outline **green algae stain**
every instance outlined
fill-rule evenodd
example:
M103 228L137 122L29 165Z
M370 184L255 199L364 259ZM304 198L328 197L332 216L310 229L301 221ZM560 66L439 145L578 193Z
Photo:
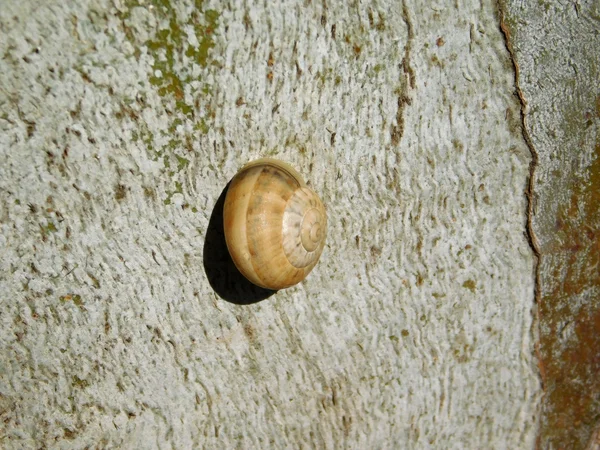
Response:
M476 282L470 279L463 283L462 287L468 289L473 293L475 293L476 287Z
M211 51L215 46L215 34L218 27L220 14L214 10L203 11L202 2L195 2L195 11L183 20L178 17L177 12L169 0L152 0L149 5L158 22L164 24L155 34L153 38L143 42L153 59L152 74L149 82L154 86L161 97L176 98L176 110L187 116L193 116L194 106L184 102L184 92L186 84L193 81L190 70L193 62L204 68L212 64ZM129 12L132 8L143 6L139 0L131 0L126 2L127 12L121 14L122 20L129 19ZM191 28L198 44L194 45L189 43L188 32ZM127 35L130 40L135 41L135 35Z
M378 64L373 67L373 70L376 75L377 74L383 70L385 68L383 64Z
M72 377L72 386L74 387L76 386L82 389L83 389L89 386L89 382L88 381L84 379L81 379L76 375Z
M142 124L138 124L138 129L132 133L132 141L143 143L153 160L162 162L166 172L175 184L175 189L167 190L167 196L162 203L169 206L175 193L183 193L182 184L172 179L189 167L190 159L181 155L182 150L192 151L189 142L193 141L188 134L181 132L186 126L204 135L210 131L209 121L214 117L214 112L207 106L212 95L212 86L204 82L198 89L195 85L198 81L202 82L202 77L193 74L194 65L206 69L216 65L211 55L216 44L215 37L219 26L220 12L205 8L202 0L194 0L192 9L187 12L170 0L125 0L124 5L118 14L127 38L139 52L145 47L152 60L151 72L149 82L168 107L170 119L167 131L159 132L160 136L168 135L169 139L164 144L156 145L155 135ZM143 8L156 19L157 29L147 30L150 34L151 38L141 38L135 27L131 26L132 12L136 8Z
M204 119L200 119L196 124L194 127L195 132L196 131L200 131L203 134L207 134L210 128Z
M190 160L186 158L175 155L175 156L177 160L178 171L184 170L189 164L190 162Z
M81 296L77 294L66 294L68 295L60 296L59 299L62 303L65 303L71 301L77 306L80 308L84 307L83 306L83 301Z
M52 233L57 232L57 229L54 223L50 221L49 221L44 230L49 233L51 232Z
M204 14L206 25L203 31L199 46L196 50L192 46L188 47L188 51L191 55L201 66L206 67L209 61L209 52L215 45L213 37L214 33L218 26L219 13L214 10L207 10Z
M178 194L182 194L183 196L183 188L182 183L175 181L175 189L173 190L168 190L167 193L167 198L164 199L163 202L164 205L169 205L172 203L172 199L173 195Z

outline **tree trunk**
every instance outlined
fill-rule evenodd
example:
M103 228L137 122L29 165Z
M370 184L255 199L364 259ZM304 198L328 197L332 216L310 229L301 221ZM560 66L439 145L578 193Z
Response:
M555 195L575 175L585 178L573 207L586 218L563 219L562 242L580 229L597 242L597 169L589 148L598 129L598 98L588 99L592 114L576 167L553 185L549 156L555 153L569 163L572 147L550 150L536 126L549 131L561 116L522 116L533 104L545 109L552 98L534 90L540 68L520 62L541 49L528 42L532 24L520 24L518 7L491 2L335 1L84 0L79 2L9 0L0 9L0 319L0 441L5 448L419 448L533 448L536 442L558 446L548 427L555 427L541 383L550 379L544 338L557 330L541 320L542 365L538 365L536 317L553 291L555 267L568 267L569 258L561 255L560 266L546 264L553 228L563 197ZM321 261L303 283L275 294L253 287L235 272L222 237L222 206L226 184L243 164L258 157L276 157L292 164L322 198L328 211L328 240ZM598 55L565 53L583 74L587 58L598 62ZM598 278L583 301L569 315L590 310ZM580 435L576 443L590 438L592 409L588 407ZM575 128L586 125L578 111L572 118ZM568 79L551 86L559 96Z

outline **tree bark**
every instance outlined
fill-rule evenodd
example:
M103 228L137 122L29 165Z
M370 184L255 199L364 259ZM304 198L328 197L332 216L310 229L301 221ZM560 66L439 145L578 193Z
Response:
M3 447L110 448L403 448L533 448L540 421L541 384L535 349L537 258L528 236L531 148L524 135L522 112L525 74L514 78L521 47L511 53L499 24L507 7L491 2L426 3L414 1L284 1L92 0L73 2L8 1L0 10L0 227L0 318L0 437ZM232 272L220 229L223 190L236 171L249 160L265 156L285 159L301 172L328 207L328 243L319 263L303 284L272 294L251 287ZM532 137L534 152L543 152Z
M539 448L597 448L598 442L592 435L594 428L599 428L600 370L600 76L598 69L600 62L600 4L592 1L564 3L555 2L537 3L505 2L507 41L519 73L518 88L523 107L526 138L535 156L535 165L532 175L532 207L530 211L530 231L540 258L537 276L537 302L539 306L539 346L540 366L544 387L539 436Z

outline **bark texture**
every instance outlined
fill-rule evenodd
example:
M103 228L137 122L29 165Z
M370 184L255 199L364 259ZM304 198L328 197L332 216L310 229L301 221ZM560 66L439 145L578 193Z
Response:
M554 2L506 2L506 32L519 74L519 88L525 112L526 135L537 160L533 180L531 222L534 242L540 255L538 281L540 369L544 384L539 440L539 448L597 448L599 442L592 435L595 428L600 428L600 52L600 4L596 1L577 1L564 4Z
M534 445L540 390L533 340L534 258L526 234L530 150L524 139L513 66L499 23L498 7L494 2L342 1L260 1L90 0L77 2L12 0L0 7L0 295L0 439L4 448L272 448L281 447L358 448L440 447L449 448L530 448ZM246 161L267 155L291 162L323 198L329 213L328 243L320 263L303 284L267 297L229 276L227 257L219 243L219 199L227 182Z

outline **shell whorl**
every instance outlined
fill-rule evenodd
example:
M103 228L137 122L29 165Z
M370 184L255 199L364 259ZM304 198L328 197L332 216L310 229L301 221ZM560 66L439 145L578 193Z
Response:
M225 199L224 212L225 237L229 251L236 266L244 276L256 285L275 290L291 286L305 278L317 262L324 247L326 235L326 214L325 209L317 194L307 187L299 174L287 164L272 159L262 159L244 166L232 180Z
M283 217L283 249L288 259L293 266L300 268L309 266L320 255L324 241L323 233L326 229L326 217L324 207L314 192L305 187L296 190L288 202Z

